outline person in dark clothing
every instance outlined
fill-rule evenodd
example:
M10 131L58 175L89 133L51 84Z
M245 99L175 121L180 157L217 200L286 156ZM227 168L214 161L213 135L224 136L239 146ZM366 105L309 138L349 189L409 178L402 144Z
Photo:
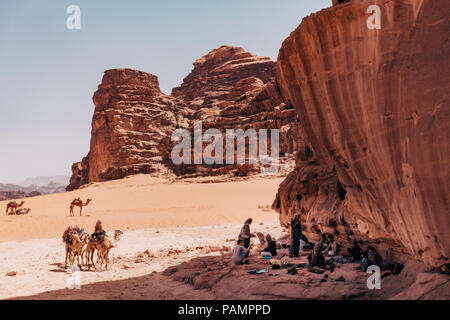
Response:
M373 246L368 246L368 264L369 266L373 265L377 265L382 271L383 267L383 260L381 256L376 250Z
M308 241L310 240L302 233L301 238L301 240L305 242L305 245L303 246L303 250L313 250L314 246L315 246L314 243Z
M359 261L361 261L362 258L361 249L357 241L355 240L354 239L353 246L353 247L348 249L349 254L350 256L350 260L354 262Z
M312 267L316 266L319 267L324 267L325 265L325 259L319 246L315 246L312 253L308 256L308 258L309 266Z
M299 255L300 245L300 241L302 233L302 227L299 214L295 214L292 220L291 221L291 238L290 253L290 257L294 257L292 256L298 257Z
M261 253L266 252L270 253L273 256L271 257L275 257L277 254L277 246L276 241L274 241L270 235L271 234L267 234L266 239L268 244L266 248L261 251Z
M328 238L326 234L322 234L321 236L322 238L318 245L320 249L322 252L326 252L329 247L330 247L330 243Z
M98 220L95 226L95 230L91 237L94 241L103 241L104 238L106 234L107 233L103 230L102 223L100 220Z

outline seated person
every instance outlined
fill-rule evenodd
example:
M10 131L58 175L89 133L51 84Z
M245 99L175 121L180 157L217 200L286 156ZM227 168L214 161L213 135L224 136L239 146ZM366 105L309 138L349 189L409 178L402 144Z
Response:
M366 272L369 265L368 256L368 251L366 250L361 253L362 256L360 264L361 264L361 271Z
M325 253L329 256L333 256L337 254L339 250L339 247L337 243L334 239L334 236L330 234L328 237L329 241L329 245L327 249L329 250L325 251Z
M349 259L354 262L359 261L361 261L362 258L361 249L357 241L355 239L353 242L353 247L348 249L349 255Z
M249 263L248 256L250 248L246 249L244 246L244 241L240 239L239 239L237 243L237 245L234 249L233 254L233 261L234 261L236 265L248 264Z
M105 235L106 235L106 232L103 230L102 223L100 220L98 220L95 226L95 230L91 237L94 241L101 241L103 240Z
M383 260L381 256L376 250L373 246L368 246L368 265L377 265L382 271L383 267Z
M328 238L326 234L322 234L322 238L320 242L318 244L319 247L322 252L327 252L329 249L330 248L330 244Z
M267 243L267 247L261 251L262 256L264 252L265 253L270 253L272 257L275 257L277 254L277 245L275 239L272 238L270 234L267 234L266 239Z
M363 252L362 255L363 257L361 261L361 271L366 272L368 267L372 265L377 265L382 271L383 269L383 260L381 256L376 250L373 246L367 246L368 250Z
M324 267L325 265L325 260L321 250L319 246L315 246L312 253L308 256L308 258L309 266L312 267L316 266L319 267Z
M302 250L312 250L314 247L314 243L308 241L310 240L302 233L301 238L301 243L303 240L304 244L302 246Z

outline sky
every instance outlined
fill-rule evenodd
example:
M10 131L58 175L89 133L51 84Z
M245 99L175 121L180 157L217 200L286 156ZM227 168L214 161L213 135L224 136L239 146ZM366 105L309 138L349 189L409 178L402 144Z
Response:
M213 49L225 45L240 46L255 54L276 59L283 40L299 25L303 17L331 5L331 0L137 0L130 1L93 0L15 0L0 1L0 183L11 183L38 176L70 175L72 163L79 161L89 152L91 124L94 108L92 97L100 83L105 70L116 68L132 68L158 75L162 92L170 94L172 88L178 86L191 71L193 62ZM66 22L70 15L66 11L71 4L81 8L81 30L67 29Z

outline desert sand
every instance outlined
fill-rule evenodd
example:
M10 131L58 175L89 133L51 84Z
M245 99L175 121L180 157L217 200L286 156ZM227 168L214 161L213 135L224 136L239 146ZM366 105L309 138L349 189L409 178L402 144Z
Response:
M278 237L283 233L279 226L277 214L261 207L267 207L281 180L277 178L264 178L233 182L201 183L203 179L196 179L197 183L186 181L172 181L140 175L121 180L91 185L78 191L37 197L26 199L25 207L33 209L27 216L0 216L0 259L5 262L0 266L0 295L2 299L35 294L46 291L66 288L67 273L64 269L64 246L61 237L67 225L77 225L92 232L96 221L101 218L104 227L111 236L115 228L124 231L120 244L112 252L112 269L107 272L82 272L82 285L94 282L118 280L146 275L154 271L159 272L172 265L203 255L220 253L216 252L211 253L209 247L232 247L243 223L249 216L255 219L255 231L270 233ZM69 217L69 205L74 197L93 198L92 204L83 208L83 216L79 217L79 209L75 207L75 217ZM138 256L147 250L156 257L137 263ZM0 208L6 209L6 202L0 202ZM16 272L16 276L5 276L11 272Z
M253 217L258 222L278 222L278 214L265 212L257 207L270 205L282 178L261 178L234 182L200 183L203 179L196 179L197 183L186 181L172 181L139 175L120 180L93 184L86 188L75 191L24 199L26 201L24 207L33 209L28 216L10 216L0 215L0 242L60 237L68 225L76 225L92 232L96 221L100 219L103 223L103 227L107 230L121 229L122 231L152 228L217 225L235 223L241 224L249 217ZM72 200L80 196L84 202L89 198L93 199L92 203L83 209L83 216L79 217L79 208L75 207L75 217L69 217L69 206ZM2 201L0 207L5 212L7 201Z

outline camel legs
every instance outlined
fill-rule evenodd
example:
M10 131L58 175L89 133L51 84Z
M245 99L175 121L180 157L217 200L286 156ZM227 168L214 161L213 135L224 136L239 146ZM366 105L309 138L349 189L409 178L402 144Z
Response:
M105 270L108 270L109 260L109 250L107 250L104 254L105 266Z
M67 262L69 253L69 249L67 245L66 244L66 248L65 252L66 250L65 261L65 268L67 268Z
M14 207L12 206L7 206L6 213L7 216L9 213L10 210L12 214L14 211Z
M82 263L80 265L80 258L82 249L78 250L77 249L76 255L77 253L77 258L78 266L81 272L82 268ZM82 256L81 258L81 262L84 262L83 261Z
M94 269L95 270L97 270L96 266L94 262L93 257L95 252L95 248L90 248L90 249L88 252L87 250L88 267L90 270L91 262Z

